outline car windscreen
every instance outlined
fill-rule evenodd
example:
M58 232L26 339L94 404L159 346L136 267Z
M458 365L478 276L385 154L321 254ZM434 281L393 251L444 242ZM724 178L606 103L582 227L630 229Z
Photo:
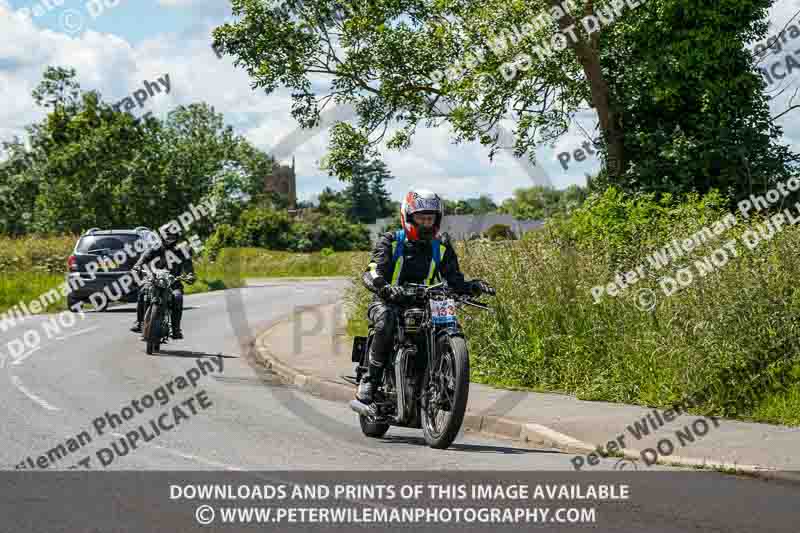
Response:
M141 237L135 234L120 234L116 235L85 236L81 238L77 246L76 252L83 254L93 254L113 252L124 249L125 245L130 244L132 249L135 241Z

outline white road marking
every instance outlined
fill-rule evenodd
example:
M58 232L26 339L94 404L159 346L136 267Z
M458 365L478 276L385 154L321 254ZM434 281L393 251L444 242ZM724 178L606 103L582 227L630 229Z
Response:
M10 377L12 382L21 392L27 396L32 400L48 410L56 411L60 410L60 409L51 405L44 400L33 394L28 391L21 382L17 376L13 375Z
M59 337L55 337L56 340L64 340L71 337L75 336L80 335L87 332L92 331L99 328L99 326L92 326L94 327L87 328L73 333L68 335Z
M210 460L194 455L185 453L155 444L148 444L148 445L165 451L171 454L187 459L206 464L207 465L234 471L244 471L245 469ZM110 433L117 437L124 438L127 436L114 432Z

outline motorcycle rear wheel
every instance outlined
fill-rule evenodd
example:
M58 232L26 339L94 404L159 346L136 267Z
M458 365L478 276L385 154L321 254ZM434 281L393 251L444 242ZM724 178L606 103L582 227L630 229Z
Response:
M433 377L438 381L432 386L440 395L444 395L449 405L449 410L442 410L434 408L430 403L420 410L423 433L426 442L431 448L440 449L446 449L452 444L459 432L462 425L468 399L469 385L469 358L465 340L461 337L443 336L438 340L438 348L441 365L440 369ZM426 394L430 389L429 381L430 374L426 368L422 389ZM439 420L442 413L446 413L445 420Z

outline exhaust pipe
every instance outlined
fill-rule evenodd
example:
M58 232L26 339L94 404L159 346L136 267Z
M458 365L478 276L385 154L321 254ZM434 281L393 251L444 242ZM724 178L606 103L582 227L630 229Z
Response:
M405 386L405 369L407 357L407 350L400 350L400 351L396 358L394 367L395 371L395 381L397 404L397 416L398 422L403 423L405 422L406 407Z
M416 348L412 346L400 350L395 361L395 383L397 398L397 418L399 423L407 423L412 416L409 407L413 398L411 397L412 391L408 380L411 373L409 367L417 352Z

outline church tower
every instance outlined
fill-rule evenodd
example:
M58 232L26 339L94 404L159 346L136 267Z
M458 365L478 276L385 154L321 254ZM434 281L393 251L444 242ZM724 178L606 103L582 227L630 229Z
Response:
M278 164L273 165L273 173L265 178L265 191L273 191L287 197L290 210L296 208L296 187L295 158L293 155L291 167Z

